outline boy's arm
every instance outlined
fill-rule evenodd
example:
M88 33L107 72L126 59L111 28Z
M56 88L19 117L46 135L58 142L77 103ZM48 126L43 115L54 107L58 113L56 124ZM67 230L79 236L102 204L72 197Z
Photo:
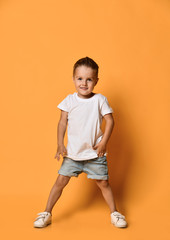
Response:
M114 125L114 119L112 115L112 113L108 113L110 114L107 114L103 116L106 122L105 126L105 130L102 138L100 142L93 147L93 149L98 149L98 155L99 157L103 156L106 151L106 146L111 135Z
M64 145L64 138L67 126L68 118L68 112L61 110L60 120L59 121L57 129L57 142L58 146L57 148L57 152L55 156L59 161L60 158L60 153L62 156L66 153L67 153L66 149Z
M112 132L114 125L114 119L111 113L110 113L108 114L107 114L103 116L106 122L105 129L103 136L101 141L106 144L107 144Z

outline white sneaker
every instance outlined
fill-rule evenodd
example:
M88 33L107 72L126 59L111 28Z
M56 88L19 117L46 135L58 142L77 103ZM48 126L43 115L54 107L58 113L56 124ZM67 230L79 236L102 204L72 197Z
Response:
M40 215L39 218L38 216L34 222L34 227L38 227L40 228L45 227L50 224L51 224L52 214L48 212L44 211L46 212L41 212L36 215Z
M117 227L126 227L127 225L127 223L125 219L125 216L124 216L120 213L117 211L113 211L115 212L111 213L111 223L115 225Z

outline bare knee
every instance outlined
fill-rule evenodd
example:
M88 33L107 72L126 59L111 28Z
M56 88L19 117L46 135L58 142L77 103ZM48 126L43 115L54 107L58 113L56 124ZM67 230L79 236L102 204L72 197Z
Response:
M96 184L97 184L99 188L104 189L102 188L106 188L110 185L109 184L108 180L96 180Z
M63 189L68 183L70 179L70 177L62 175L59 174L58 179L57 177L56 183L55 183L57 188Z

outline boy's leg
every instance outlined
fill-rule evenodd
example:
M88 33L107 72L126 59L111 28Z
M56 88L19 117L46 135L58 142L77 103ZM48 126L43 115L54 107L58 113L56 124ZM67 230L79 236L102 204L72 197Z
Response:
M117 211L116 206L114 199L112 190L108 181L109 180L97 180L96 178L96 182L98 186L101 190L103 196L110 209L111 213L115 211Z
M50 192L50 193L46 207L44 211L50 212L51 213L54 206L57 201L60 197L64 188L68 183L70 179L70 177L62 175L59 174L59 175Z

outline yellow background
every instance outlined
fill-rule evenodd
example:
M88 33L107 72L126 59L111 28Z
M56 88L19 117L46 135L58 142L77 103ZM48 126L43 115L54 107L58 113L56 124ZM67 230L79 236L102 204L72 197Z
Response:
M0 88L1 126L0 142L1 146L0 157L1 161L0 174L1 189L0 198L1 205L0 226L3 239L94 239L132 239L136 240L151 239L170 239L169 229L170 199L169 184L170 154L169 150L170 120L170 69L169 65L170 49L170 3L166 0L107 0L103 1L77 0L58 1L50 0L30 0L20 1L5 0L0 2L0 74L1 84ZM80 58L86 56L93 58L99 64L99 81L94 91L105 95L114 111L115 126L108 145L108 161L111 184L119 211L126 216L129 227L125 229L119 229L111 225L109 209L94 181L87 178L85 174L81 174L78 178L72 178L69 184L65 189L61 198L53 210L53 223L45 229L33 229L33 222L38 213L44 210L50 190L56 179L62 160L58 162L54 157L57 147L57 126L61 110L56 107L67 95L73 93L75 89L72 80L72 71L74 63Z

